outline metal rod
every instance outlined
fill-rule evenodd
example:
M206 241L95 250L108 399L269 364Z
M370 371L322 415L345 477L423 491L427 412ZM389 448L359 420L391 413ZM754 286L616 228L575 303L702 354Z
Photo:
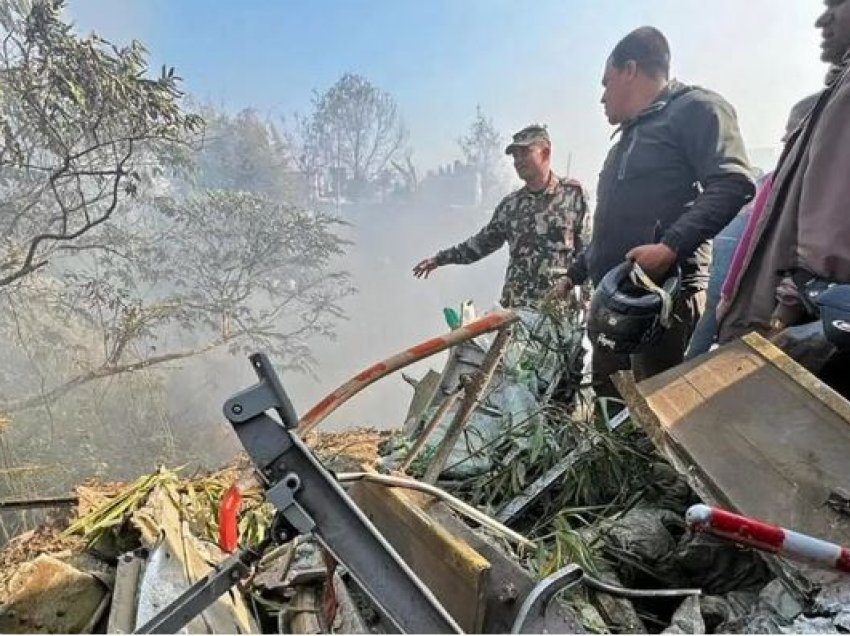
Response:
M478 372L474 374L465 391L464 399L447 429L434 457L428 466L423 477L424 481L432 484L436 482L444 468L452 451L460 436L463 429L490 382L498 365L501 360L511 336L511 330L503 326L484 358Z
M603 592L612 596L627 598L663 598L693 596L698 596L702 594L702 590L698 588L670 589L638 589L626 588L611 584L595 578L585 572L583 578L583 582L589 587L597 591Z
M407 472L410 466L424 447L430 437L442 421L447 413L454 405L462 392L461 388L448 395L427 424L399 468L400 472Z
M375 473L359 472L355 473L340 473L336 475L337 480L343 483L364 480L388 486L420 491L431 495L446 503L455 510L482 525L510 539L519 544L529 547L535 547L535 543L489 516L438 487L409 478L392 476Z
M430 339L386 359L366 369L325 397L300 419L297 432L303 437L346 401L376 381L415 362L482 334L499 329L518 320L519 316L513 310L499 310L480 319L438 337Z
M77 504L79 500L77 496L67 496L65 497L35 498L19 499L12 499L0 500L0 510L17 509L24 509L43 508L71 506Z

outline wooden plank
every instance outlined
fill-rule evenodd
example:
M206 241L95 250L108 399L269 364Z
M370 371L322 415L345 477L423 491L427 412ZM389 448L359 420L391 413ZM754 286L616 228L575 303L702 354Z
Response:
M850 402L799 364L768 340L754 333L743 336L741 340L804 388L814 397L822 402L842 418L850 423Z
M350 487L349 493L361 509L444 606L465 632L481 633L485 614L485 599L490 573L490 563L466 543L456 538L409 499L404 491L360 480Z
M490 582L487 587L485 603L486 608L482 633L493 634L509 634L523 600L536 584L529 572L521 567L515 560L504 553L495 544L474 531L445 504L425 493L410 491L408 496L432 518L436 520L456 538L465 542L490 562ZM586 632L575 613L570 608L556 600L546 614L546 632L556 634L573 634Z
M630 409L655 441L685 474L693 473L691 483L698 482L698 491L707 501L767 521L839 543L850 544L850 518L825 506L831 490L850 484L850 411L839 396L764 340L751 337L746 341L738 341L638 384L626 397Z

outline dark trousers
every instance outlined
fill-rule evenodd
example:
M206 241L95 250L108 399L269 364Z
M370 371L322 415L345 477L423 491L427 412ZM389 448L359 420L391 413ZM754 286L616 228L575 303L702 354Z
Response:
M673 317L670 328L647 350L638 354L630 355L616 354L597 347L593 347L591 363L593 388L598 397L615 398L620 397L609 377L616 372L631 369L637 382L662 372L683 362L685 353L695 328L705 309L706 299L705 291L679 295L673 308Z

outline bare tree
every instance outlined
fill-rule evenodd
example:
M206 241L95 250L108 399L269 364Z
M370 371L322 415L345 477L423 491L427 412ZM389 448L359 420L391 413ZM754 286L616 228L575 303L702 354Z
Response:
M501 195L505 182L506 177L504 168L503 143L502 136L495 127L491 118L485 115L481 107L477 105L476 116L465 135L457 140L467 164L475 168L481 176L482 200L487 204L491 203Z
M414 193L418 190L419 182L416 168L412 159L412 153L408 152L404 158L404 164L393 159L392 164L395 169L401 176L404 182L405 187L408 193Z
M0 287L6 286L44 266L58 245L72 243L109 219L123 201L133 197L149 182L148 160L159 145L178 141L201 128L201 119L180 109L179 77L164 67L158 79L147 79L146 51L138 41L120 49L95 35L80 39L61 18L62 0L8 0L0 4L0 133L3 138L0 148Z
M325 92L315 94L312 102L313 112L305 117L296 117L296 128L293 135L297 149L296 155L299 165L308 178L314 178L320 173L332 174L331 180L338 196L347 178L350 182L350 194L356 198L385 170L403 147L407 134L394 98L359 75L347 73Z

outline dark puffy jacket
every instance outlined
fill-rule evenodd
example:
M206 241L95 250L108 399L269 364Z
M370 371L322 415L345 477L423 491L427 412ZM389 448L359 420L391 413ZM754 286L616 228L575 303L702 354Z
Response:
M751 171L733 108L718 94L673 80L654 103L619 129L620 140L609 152L599 178L592 239L584 255L571 270L572 281L580 283L589 275L595 286L609 270L623 261L630 248L649 243L663 242L678 252L686 288L703 290L707 284L711 250L710 240L730 222L755 191Z

